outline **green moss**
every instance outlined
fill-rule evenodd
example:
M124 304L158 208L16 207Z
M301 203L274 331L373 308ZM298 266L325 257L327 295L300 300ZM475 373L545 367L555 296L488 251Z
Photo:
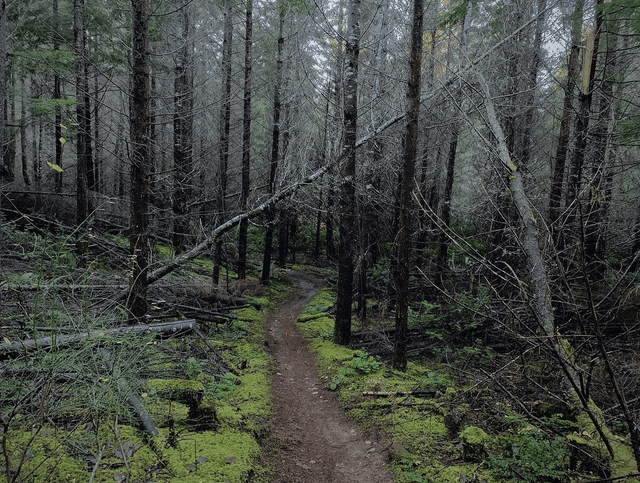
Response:
M65 435L61 432L56 432L53 428L44 427L31 443L32 432L28 431L10 430L7 435L7 444L12 469L16 471L23 455L25 456L20 474L24 476L31 475L30 480L35 481L70 482L76 481L80 482L87 481L89 473L85 470L84 465L81 461L67 454L67 447L65 443Z
M468 426L460 435L461 440L465 443L477 445L482 445L487 441L488 436L485 431L480 428L472 426Z
M614 451L614 458L610 463L611 477L619 477L638 472L638 468L634 458L630 444L626 439L618 437L611 432L602 422L604 419L601 409L590 399L588 405L589 409L599 423L605 436L609 441ZM580 438L598 454L605 454L608 461L609 456L603 442L601 441L593 423L586 411L582 410L577 418L579 433L572 436L572 438ZM576 406L580 405L579 401L574 395L574 402Z
M149 387L158 392L159 393L165 393L177 391L183 391L187 390L192 391L203 391L203 386L201 382L197 380L183 379L152 379L148 381Z
M228 428L224 428L216 432L194 433L186 434L180 438L175 448L164 448L161 453L170 473L175 474L167 481L184 483L217 482L228 481L234 483L242 483L246 481L256 459L260 454L260 448L257 443L249 434Z

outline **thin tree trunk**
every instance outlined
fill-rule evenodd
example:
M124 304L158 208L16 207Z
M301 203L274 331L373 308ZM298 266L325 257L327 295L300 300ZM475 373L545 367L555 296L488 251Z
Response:
M405 371L407 367L407 342L408 328L407 324L409 301L409 278L411 259L411 247L412 213L414 209L414 202L413 195L416 187L414 178L417 153L419 122L423 36L424 0L413 0L412 38L411 43L410 69L407 95L408 101L408 112L405 139L404 162L402 180L400 225L397 237L398 251L398 271L396 287L396 303L394 349L392 363L395 369Z
M573 112L573 98L579 67L580 41L581 41L584 0L576 0L572 23L572 30L566 82L564 88L564 97L557 148L553 170L549 202L549 216L552 236L557 246L561 246L557 237L561 231L558 223L561 213L560 209L564 183L565 168L571 129L571 120Z
M104 182L103 177L104 177L102 161L102 148L99 137L101 127L99 114L100 100L99 77L98 69L94 69L94 107L93 112L94 144L93 159L94 157L94 188L97 192L102 193L104 188L103 183Z
M93 155L92 139L91 120L91 98L89 88L88 52L86 45L86 31L83 27L83 36L82 40L84 64L83 83L82 92L83 90L83 115L82 122L84 126L84 136L85 148L84 148L86 163L87 190L96 190L96 176ZM89 211L93 211L93 202L91 196L87 196L87 206Z
M442 200L441 217L440 215L442 225L440 231L438 241L438 252L437 256L435 282L438 287L443 288L444 285L443 276L445 270L448 253L448 245L446 232L449 228L451 216L451 207L455 169L455 162L457 151L459 132L460 134L460 119L456 113L452 126L451 135L447 160L445 187ZM472 4L471 0L467 0L460 42L461 62L464 67L467 51L467 34L471 24L472 8ZM462 102L462 90L457 90L453 100L456 105L457 110Z
M150 168L150 141L149 136L150 106L150 87L149 80L150 74L149 37L149 0L131 0L132 8L132 66L130 130L132 148L131 165L131 195L130 237L131 263L130 290L127 302L127 307L133 317L139 318L145 315L148 310L147 293L148 280L147 278L149 251L148 234L148 175Z
M55 151L54 164L62 168L62 125L61 106L55 105L54 134L54 138ZM54 77L54 81L53 100L61 100L61 78L59 74L55 72ZM63 171L56 171L55 176L55 192L58 193L62 191L63 175ZM58 0L52 0L52 6L55 30L55 33L59 27L58 6ZM54 33L53 47L54 51L59 50L60 46L58 35Z
M84 20L84 0L74 0L74 49L76 57L76 115L78 124L76 146L76 223L78 227L84 226L88 212L87 158L87 129L85 99L86 74L85 61ZM85 259L87 246L84 237L85 228L78 229L76 242L77 264L80 268L87 264Z
M225 0L223 36L222 69L223 71L223 82L220 117L219 167L218 208L220 219L224 219L226 215L226 205L225 201L227 192L230 124L231 108L231 63L233 32L231 0ZM223 240L219 238L216 242L214 253L213 283L217 285L219 280L222 257Z
M21 112L20 137L21 149L21 161L22 175L25 185L29 186L31 182L28 171L27 142L27 120L26 97L26 80L22 79L21 83L22 85Z
M336 63L333 82L333 125L330 148L329 151L332 158L336 156L341 150L341 146L343 123L343 110L342 87L344 67L344 54L342 49L344 33L344 0L340 0L337 6L338 10L337 31ZM327 258L331 259L336 259L336 251L334 238L335 228L335 220L334 207L336 206L335 175L332 169L328 173L329 183L327 196L326 227L326 237L325 242Z
M4 154L7 135L6 131L7 107L7 84L6 86L8 52L7 47L7 4L6 0L0 0L0 179L5 180L12 180L14 176L12 166L6 163Z
M277 2L279 9L279 20L276 63L276 75L274 89L273 120L272 135L272 149L271 153L269 183L268 189L271 196L275 192L275 181L278 165L280 137L281 96L281 92L283 73L283 55L284 39L283 35L284 23L284 14L281 2ZM270 207L267 212L266 220L267 226L265 236L265 241L261 279L261 284L268 284L270 279L270 272L273 240L275 219L275 207Z
M245 42L244 90L243 111L243 141L241 195L240 201L241 209L247 211L250 186L251 142L251 95L252 42L253 34L253 0L246 0ZM248 228L248 220L245 219L240 223L238 241L238 278L242 279L246 278L246 259Z
M174 116L173 120L174 142L173 156L174 161L173 234L173 245L175 250L181 252L188 243L188 237L190 233L189 212L189 205L192 196L193 170L193 92L191 80L192 74L192 42L190 36L190 28L189 1L181 0L180 4L177 40L179 44L176 57L174 84Z
M338 259L337 297L333 340L336 344L345 345L349 344L351 333L351 322L353 295L353 279L356 232L355 218L356 166L357 119L358 111L357 85L360 32L360 0L350 0L349 6L347 32L344 101L344 130L345 134L344 149L344 160L340 165L340 172L339 231L340 241Z
M598 119L593 133L594 145L591 163L592 167L591 180L591 195L584 228L585 236L584 254L587 273L591 275L595 281L603 278L606 267L605 257L606 253L607 229L606 221L611 197L612 172L611 168L612 158L609 126L613 120L612 116L613 84L614 76L619 74L616 69L617 31L617 22L607 20L605 41L606 45L603 73L603 80L600 86L600 99L598 111Z

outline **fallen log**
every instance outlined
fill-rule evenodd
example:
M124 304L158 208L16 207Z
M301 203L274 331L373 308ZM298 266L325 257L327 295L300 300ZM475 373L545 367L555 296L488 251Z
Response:
M363 391L362 394L363 396L372 397L387 397L410 396L414 396L423 397L427 396L431 397L436 395L438 391L432 390L410 390L408 391L393 391L389 392L371 391Z
M54 337L42 337L42 338L0 343L0 360L12 358L24 352L39 349L49 349L54 346L59 347L65 347L85 339L94 338L100 339L119 335L138 334L142 335L151 333L162 334L175 334L193 331L196 327L196 323L194 319L145 325L136 325L120 327L110 329L96 330L85 333L65 335L61 335Z

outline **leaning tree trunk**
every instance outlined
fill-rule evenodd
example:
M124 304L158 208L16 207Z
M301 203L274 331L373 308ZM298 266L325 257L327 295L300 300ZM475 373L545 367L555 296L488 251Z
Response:
M241 209L246 211L248 204L248 200L250 188L251 139L251 84L253 21L253 0L246 0L245 42L244 90L243 109L243 133L242 166L241 195L240 201ZM246 278L246 261L248 226L248 220L244 219L239 225L238 246L238 278L242 279Z
M132 71L130 105L130 135L132 147L131 157L130 232L129 240L131 253L130 288L127 303L127 307L133 317L140 318L148 312L147 291L148 282L147 276L149 252L148 233L148 175L150 168L150 143L149 134L150 112L150 92L149 75L150 71L149 40L149 0L131 0L132 8Z
M345 70L344 111L344 160L340 165L339 233L340 239L338 259L338 271L336 313L333 339L338 344L345 345L349 344L351 333L351 321L353 294L353 277L356 234L355 214L356 190L355 178L356 174L357 108L357 85L360 30L360 0L351 0L349 9L346 45L347 64Z
M269 183L268 189L271 196L275 191L275 181L278 165L280 137L281 94L283 71L283 55L284 39L283 35L284 23L284 12L280 9L277 47L276 62L276 75L274 89L273 120L272 137L272 149L271 153ZM270 279L270 274L272 250L275 220L275 206L271 206L267 211L267 228L266 228L261 279L261 284L268 284ZM280 0L277 6L282 7Z
M522 247L529 267L530 281L530 295L532 299L532 307L541 333L552 349L564 372L564 389L568 394L572 391L578 398L582 407L593 423L609 453L613 457L614 453L610 443L602 429L602 425L591 407L590 402L582 389L582 385L578 376L579 369L576 365L574 355L566 340L562 339L556 328L547 275L540 247L534 211L526 195L521 173L511 159L504 134L497 118L487 83L481 73L476 73L484 100L487 116L487 123L497 143L499 161L509 174L509 186L512 199L522 225Z
M414 178L418 139L421 83L421 68L423 39L422 35L423 27L423 6L424 0L413 0L413 14L409 80L407 93L408 105L407 124L405 138L404 161L402 177L400 225L397 237L397 252L398 262L396 290L396 304L394 349L392 363L394 368L403 371L407 369L407 350L409 291L409 268L411 261L411 247L412 213L414 209L414 199L415 183Z

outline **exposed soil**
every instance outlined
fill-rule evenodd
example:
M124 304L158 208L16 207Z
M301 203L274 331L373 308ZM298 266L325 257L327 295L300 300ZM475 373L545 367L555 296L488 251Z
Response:
M393 477L386 471L381 442L367 436L348 420L339 407L332 392L327 390L317 373L314 356L309 349L305 340L294 325L295 318L322 286L322 281L314 277L290 271L289 276L293 286L291 295L270 313L267 326L267 343L276 363L276 372L273 380L272 391L275 408L271 423L271 436L264 445L265 462L273 465L275 471L271 481L275 483L357 482L393 482Z

